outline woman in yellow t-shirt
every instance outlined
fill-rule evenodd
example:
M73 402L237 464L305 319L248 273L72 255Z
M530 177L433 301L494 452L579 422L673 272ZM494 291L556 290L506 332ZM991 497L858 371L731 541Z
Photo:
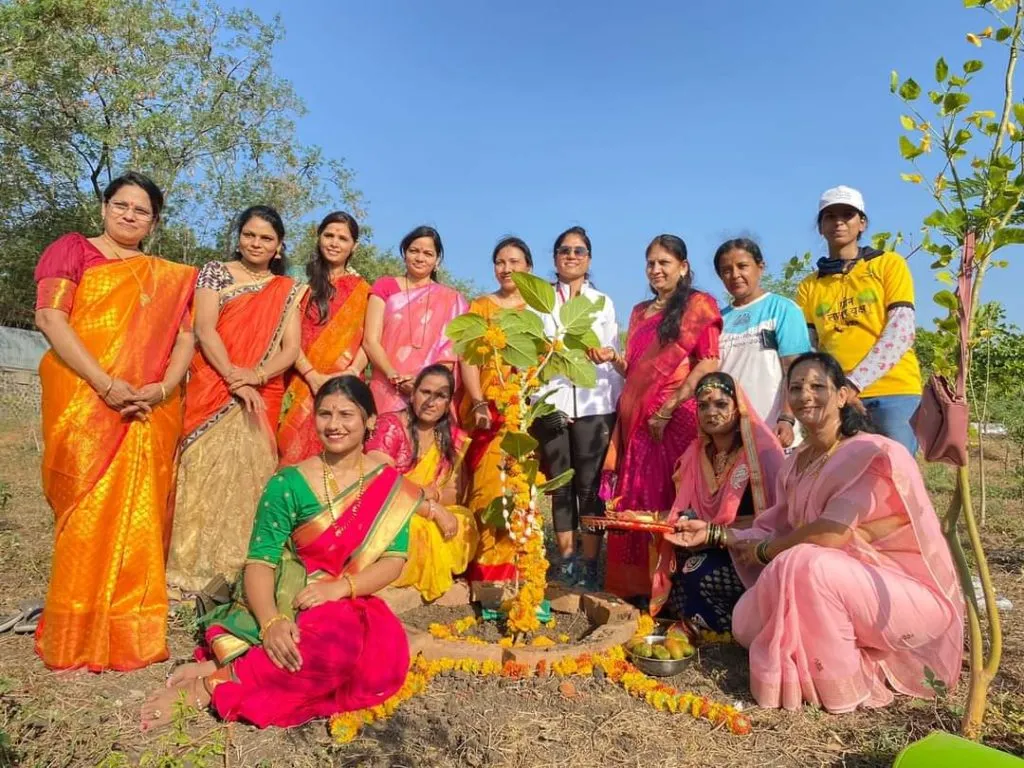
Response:
M919 403L922 389L920 370L913 346L916 333L913 281L907 262L899 254L862 246L859 240L869 225L862 194L855 189L841 185L824 192L819 202L818 229L828 245L829 256L818 260L817 270L802 281L795 296L810 330L813 346L830 354L838 360L879 432L905 446L913 455L918 445L909 421Z

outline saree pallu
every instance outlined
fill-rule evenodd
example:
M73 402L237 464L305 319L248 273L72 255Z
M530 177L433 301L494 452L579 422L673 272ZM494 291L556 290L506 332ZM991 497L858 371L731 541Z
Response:
M362 342L365 315L370 286L358 275L345 275L334 282L335 294L329 304L328 320L323 325L317 322L318 314L310 292L305 295L300 306L302 329L302 350L312 366L320 373L329 374L339 373L349 367L359 350ZM277 433L277 443L281 466L294 465L318 453L322 447L316 432L313 408L314 396L305 379L293 370L287 376Z
M467 304L462 295L450 287L435 282L407 291L398 288L394 278L383 278L374 285L374 295L380 295L385 303L381 343L395 369L401 374L415 376L425 367L439 363L451 366L458 386L459 373L454 345L444 332L447 323L467 311ZM379 414L404 409L408 402L387 379L382 371L375 369L370 380L370 386Z
M862 434L845 440L820 471L803 477L796 472L797 455L790 458L780 479L777 504L756 520L752 529L735 531L740 540L753 541L785 535L820 518L853 528L853 536L842 549L803 543L783 552L764 568L735 565L748 589L733 611L733 628L738 642L749 648L751 691L760 706L798 709L804 700L839 714L863 706L884 706L893 699L891 690L928 699L935 693L926 681L930 672L952 690L959 678L963 648L962 597L950 554L914 458L901 446L881 436ZM871 542L857 530L859 526L898 516L905 524Z
M212 705L223 719L247 721L259 727L290 727L318 718L378 705L399 690L408 672L409 650L404 627L383 601L372 595L329 602L295 614L292 602L295 594L311 581L357 574L385 555L422 500L422 492L389 466L378 468L360 497L354 486L339 493L332 505L341 510L336 519L329 508L295 527L276 572L276 600L278 609L296 621L300 634L301 669L294 673L276 667L259 644L259 625L243 601L241 584L236 590L236 602L219 608L203 619L210 650L222 667L208 679L212 692Z
M493 401L488 400L488 406L491 422L490 429L474 429L470 432L471 442L465 462L468 479L467 506L479 522L479 540L476 554L467 572L467 578L472 582L494 582L513 581L517 578L516 547L505 530L484 524L478 517L501 492L500 466L502 459L500 444L505 433L504 420ZM473 300L469 310L490 321L502 309L486 295ZM486 395L487 389L499 379L493 366L480 368L481 391ZM465 425L473 424L472 401L465 394L460 405L460 422ZM507 375L512 369L504 365L502 375Z
M50 582L43 617L36 634L35 650L48 667L130 670L167 658L166 629L168 607L164 576L164 550L169 501L173 487L175 454L182 431L181 388L175 387L144 421L124 420L104 403L97 393L50 350L44 355L39 369L42 388L42 430L45 446L42 461L43 491L55 514L55 540ZM109 374L136 387L162 380L178 333L187 320L197 270L144 255L125 261L96 265L85 270L74 294L74 305L67 320L84 346ZM142 299L139 277L149 289L148 301Z
M261 490L278 465L274 425L276 425L284 391L283 376L274 377L258 389L267 407L263 414L248 413L237 398L233 397L223 379L198 350L191 365L185 408L185 432L179 466L167 575L168 583L187 592L199 591L218 575L231 583L244 563L250 529ZM262 284L233 285L221 291L220 312L216 327L231 360L237 367L252 368L267 361L278 349L286 324L304 289L289 278L277 276Z
M672 478L676 463L697 434L696 404L693 397L680 404L665 427L662 439L655 442L648 429L648 420L683 383L698 360L718 357L718 338L722 325L721 316L713 297L695 290L682 317L678 339L663 346L656 333L663 313L644 318L649 302L638 304L631 314L626 345L627 377L618 406L618 418L604 467L616 472L615 507L624 510L664 511L670 508L676 493ZM608 563L605 587L609 591L626 598L650 596L657 554L651 534L621 532L608 536Z
M410 523L410 543L408 560L401 575L394 585L399 587L414 586L426 601L433 601L445 594L452 586L454 576L464 573L477 549L479 535L474 515L467 508L457 505L449 505L445 508L457 518L458 530L454 537L446 542L435 522L419 515L414 516ZM436 484L440 490L453 472L448 471L435 444L404 477L422 487ZM470 441L457 439L457 449L460 462Z
M756 518L775 503L776 481L786 457L773 432L763 423L737 382L735 397L738 416L737 428L742 446L724 470L719 481L707 453L713 438L698 426L698 436L680 458L674 477L676 494L668 521L674 523L685 510L692 510L702 520L722 526L733 526L745 493L749 488ZM650 614L656 616L668 598L680 553L675 545L658 536L658 558L653 578ZM694 573L700 563L689 563Z

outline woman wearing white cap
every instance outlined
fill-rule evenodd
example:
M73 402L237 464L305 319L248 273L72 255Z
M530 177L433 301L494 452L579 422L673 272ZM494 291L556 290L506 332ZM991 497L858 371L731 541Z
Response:
M879 432L916 452L917 443L909 422L920 400L922 388L920 370L913 346L916 333L913 280L905 259L898 254L859 245L868 223L864 201L860 191L841 185L824 192L819 203L817 226L828 246L829 256L818 260L817 271L803 280L795 296L809 327L813 345L837 358Z

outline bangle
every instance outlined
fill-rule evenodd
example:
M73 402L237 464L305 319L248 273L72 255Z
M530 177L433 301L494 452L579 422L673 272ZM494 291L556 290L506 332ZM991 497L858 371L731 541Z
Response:
M259 386L263 386L266 384L267 378L263 368L262 364L257 366L255 370L255 374L257 378Z
M795 419L793 416L786 414L780 414L777 419L777 422L783 422L788 424L795 427Z
M168 397L166 388L163 382L160 382L159 386L160 386L162 396L161 401L165 401Z
M349 599L354 598L358 596L354 579L350 574L343 574L342 578L346 580L349 586L350 592Z
M755 556L758 562L766 566L770 563L771 559L768 553L768 547L770 543L770 539L766 539L759 543L755 550Z
M110 393L114 384L114 377L110 376L110 381L101 396L101 399L105 399Z
M650 417L660 421L667 421L671 420L672 416L671 414L667 415L663 414L659 409Z
M304 369L297 369L301 377L305 377L309 375L314 369L314 365L308 365L310 366Z
M480 401L475 401L472 407L473 412L482 408L489 408L489 403L485 399Z
M289 620L288 616L282 613L279 613L270 619L260 627L259 634L259 640L263 640L267 631L276 623L283 620Z

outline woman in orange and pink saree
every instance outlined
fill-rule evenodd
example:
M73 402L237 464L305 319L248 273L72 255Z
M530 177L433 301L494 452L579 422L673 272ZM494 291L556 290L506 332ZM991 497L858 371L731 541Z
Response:
M953 689L959 678L963 648L962 599L952 559L914 458L899 443L867 432L868 422L850 402L855 394L837 361L824 353L808 353L795 359L788 374L788 394L793 411L803 427L807 442L786 463L778 479L777 502L746 530L728 530L725 539L747 590L733 612L733 634L749 650L751 687L754 698L763 707L798 709L803 701L835 713L888 705L894 692L925 698L934 697L934 679ZM677 522L680 540L691 547L705 544L709 524L701 521Z
M251 536L243 580L232 604L219 607L202 619L207 645L198 655L206 660L179 667L161 690L141 707L142 727L146 730L169 723L175 703L184 693L187 701L200 709L210 704L222 719L248 722L260 727L289 727L334 714L379 705L400 689L409 668L409 648L404 628L385 602L373 595L400 575L409 547L409 521L424 499L421 490L390 466L365 455L363 445L376 414L369 388L354 376L337 376L319 389L315 401L316 427L323 443L322 454L276 472L264 490Z
M52 346L41 362L43 455L41 484L55 517L55 537L50 582L43 615L36 634L36 652L48 667L132 670L166 658L167 596L164 575L164 556L175 455L182 432L181 384L193 351L190 311L197 270L144 254L139 247L159 219L164 197L152 180L133 171L113 180L103 192L103 234L89 239L77 233L62 236L45 250L37 267L36 323Z
M693 278L684 241L673 235L659 235L646 250L646 274L656 299L638 304L631 313L624 357L616 355L612 364L627 377L618 405L618 419L604 467L615 473L612 510L668 511L675 497L673 474L677 461L697 435L696 405L692 395L701 376L717 369L718 341L723 322L714 298L692 288ZM606 589L622 597L646 602L651 593L651 574L655 553L651 534L624 532L608 535Z
M455 290L437 282L437 269L443 259L443 246L439 233L430 226L419 226L401 240L400 250L406 265L406 274L401 277L385 277L376 281L371 289L365 320L364 348L372 365L371 388L380 413L399 411L407 406L415 376L426 366L439 363L446 365L458 376L456 368L458 361L452 341L444 334L447 323L467 311L468 306L463 296Z
M366 368L367 358L362 348L363 326L370 285L348 265L359 235L359 225L349 213L336 211L327 215L318 226L316 252L306 268L310 288L300 305L301 327L301 348L293 370L288 376L276 433L281 466L295 464L319 452L321 446L314 427L313 399L320 386L334 376L348 374L360 376Z
M253 206L239 215L237 259L227 263L211 262L203 266L197 282L195 324L199 351L192 360L185 411L185 435L180 458L167 574L168 584L185 594L197 593L209 585L211 594L222 590L217 584L233 582L243 566L249 534L261 489L279 464L275 435L284 389L283 373L291 367L299 353L300 323L296 310L305 288L285 275L284 228L277 211L266 206Z
M775 481L786 457L776 437L752 407L744 392L728 373L714 372L701 377L696 389L698 437L681 456L676 473L676 499L672 506L669 523L688 516L711 524L712 539L721 540L727 528L748 528L758 516L775 503ZM727 552L714 546L693 550L678 548L670 534L661 541L653 583L650 613L656 616L666 604L677 616L701 629L722 633L730 632L733 608L745 590Z

